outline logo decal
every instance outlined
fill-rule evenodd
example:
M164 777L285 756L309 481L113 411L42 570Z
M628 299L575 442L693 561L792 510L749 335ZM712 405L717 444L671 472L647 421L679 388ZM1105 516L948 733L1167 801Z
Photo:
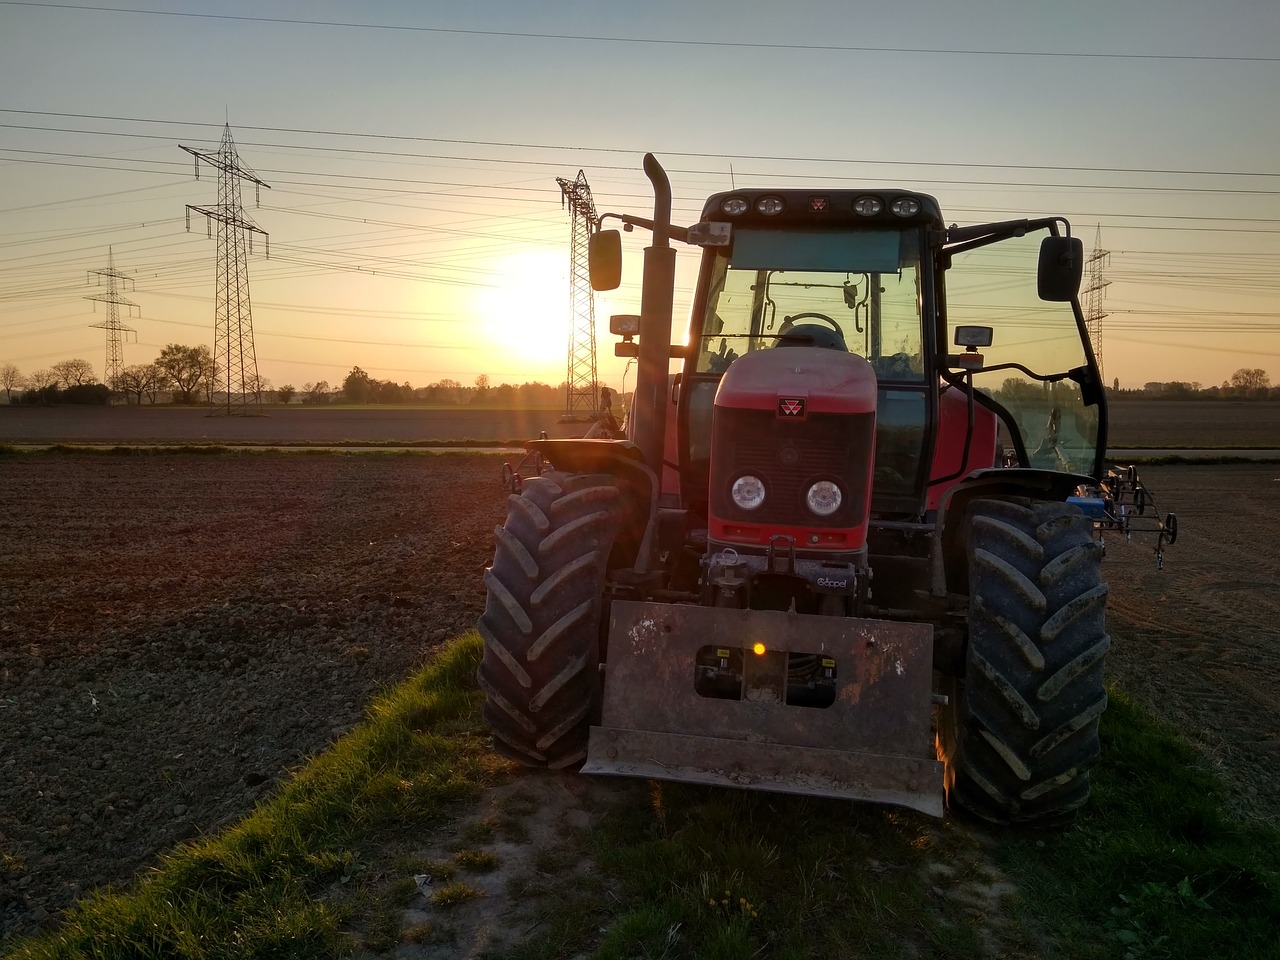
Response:
M778 402L778 416L784 418L804 418L806 410L806 403L804 398L780 398Z

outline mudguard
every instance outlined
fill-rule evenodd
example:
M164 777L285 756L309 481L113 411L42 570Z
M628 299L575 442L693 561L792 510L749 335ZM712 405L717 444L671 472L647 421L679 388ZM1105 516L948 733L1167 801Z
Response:
M943 814L942 765L935 757L932 729L932 626L925 624L648 602L614 601L611 606L601 725L591 727L585 773L608 774L858 800L901 806L939 817ZM786 702L789 656L816 656L830 666L829 706L809 706ZM704 664L710 648L712 656L730 651L741 668L740 700L704 695L695 686L701 650Z

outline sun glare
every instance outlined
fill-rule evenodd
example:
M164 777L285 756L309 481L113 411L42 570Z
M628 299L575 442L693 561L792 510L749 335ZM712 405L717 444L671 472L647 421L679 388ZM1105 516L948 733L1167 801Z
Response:
M478 344L494 362L493 375L502 379L543 380L553 377L563 378L562 367L566 359L570 324L570 309L567 255L549 250L532 250L504 257L494 268L495 286L478 296L480 329L483 342Z

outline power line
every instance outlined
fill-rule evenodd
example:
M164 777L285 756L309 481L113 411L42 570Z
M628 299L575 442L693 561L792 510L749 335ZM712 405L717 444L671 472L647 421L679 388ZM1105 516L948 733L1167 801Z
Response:
M782 50L889 54L1101 59L1158 61L1271 63L1280 62L1280 57L1222 55L1100 53L1076 51L1034 51L983 49L893 47L742 41L678 39L592 35L559 34L432 27L291 18L149 10L38 2L34 0L0 0L0 5L138 15L351 29L543 40L737 49Z
M1107 167L960 162L954 161L881 160L847 157L814 157L755 154L716 154L658 149L650 149L656 156L692 158L868 165L948 167L983 169L1011 169L1074 172L1089 172L1245 177L1280 177L1280 171L1221 171L1173 168ZM239 129L269 132L410 142L436 143L520 149L562 150L577 153L600 153L639 156L647 150L631 147L607 147L573 144L556 144L429 137L266 126L238 125ZM208 124L158 118L144 118L42 111L0 107L0 113L170 125L207 128ZM4 124L0 126L22 129L155 139L169 139L156 135L34 127ZM289 148L295 145L246 143L254 147ZM634 172L634 165L603 168ZM672 171L723 174L723 170L710 171ZM313 146L305 149L342 150ZM351 151L378 155L380 151ZM473 159L464 157L449 157L443 159Z

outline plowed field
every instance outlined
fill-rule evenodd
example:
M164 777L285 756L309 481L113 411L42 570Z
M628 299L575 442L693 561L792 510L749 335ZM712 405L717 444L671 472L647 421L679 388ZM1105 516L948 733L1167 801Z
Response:
M229 453L216 456L49 454L0 457L0 949L11 935L46 925L78 895L98 884L125 880L175 842L240 817L276 779L356 722L374 692L403 678L439 641L473 625L483 603L482 571L505 506L494 456ZM1157 572L1150 541L1109 542L1111 676L1198 745L1230 785L1233 805L1243 814L1277 823L1273 802L1280 780L1280 466L1155 467L1143 472L1162 509L1178 511L1182 535Z

